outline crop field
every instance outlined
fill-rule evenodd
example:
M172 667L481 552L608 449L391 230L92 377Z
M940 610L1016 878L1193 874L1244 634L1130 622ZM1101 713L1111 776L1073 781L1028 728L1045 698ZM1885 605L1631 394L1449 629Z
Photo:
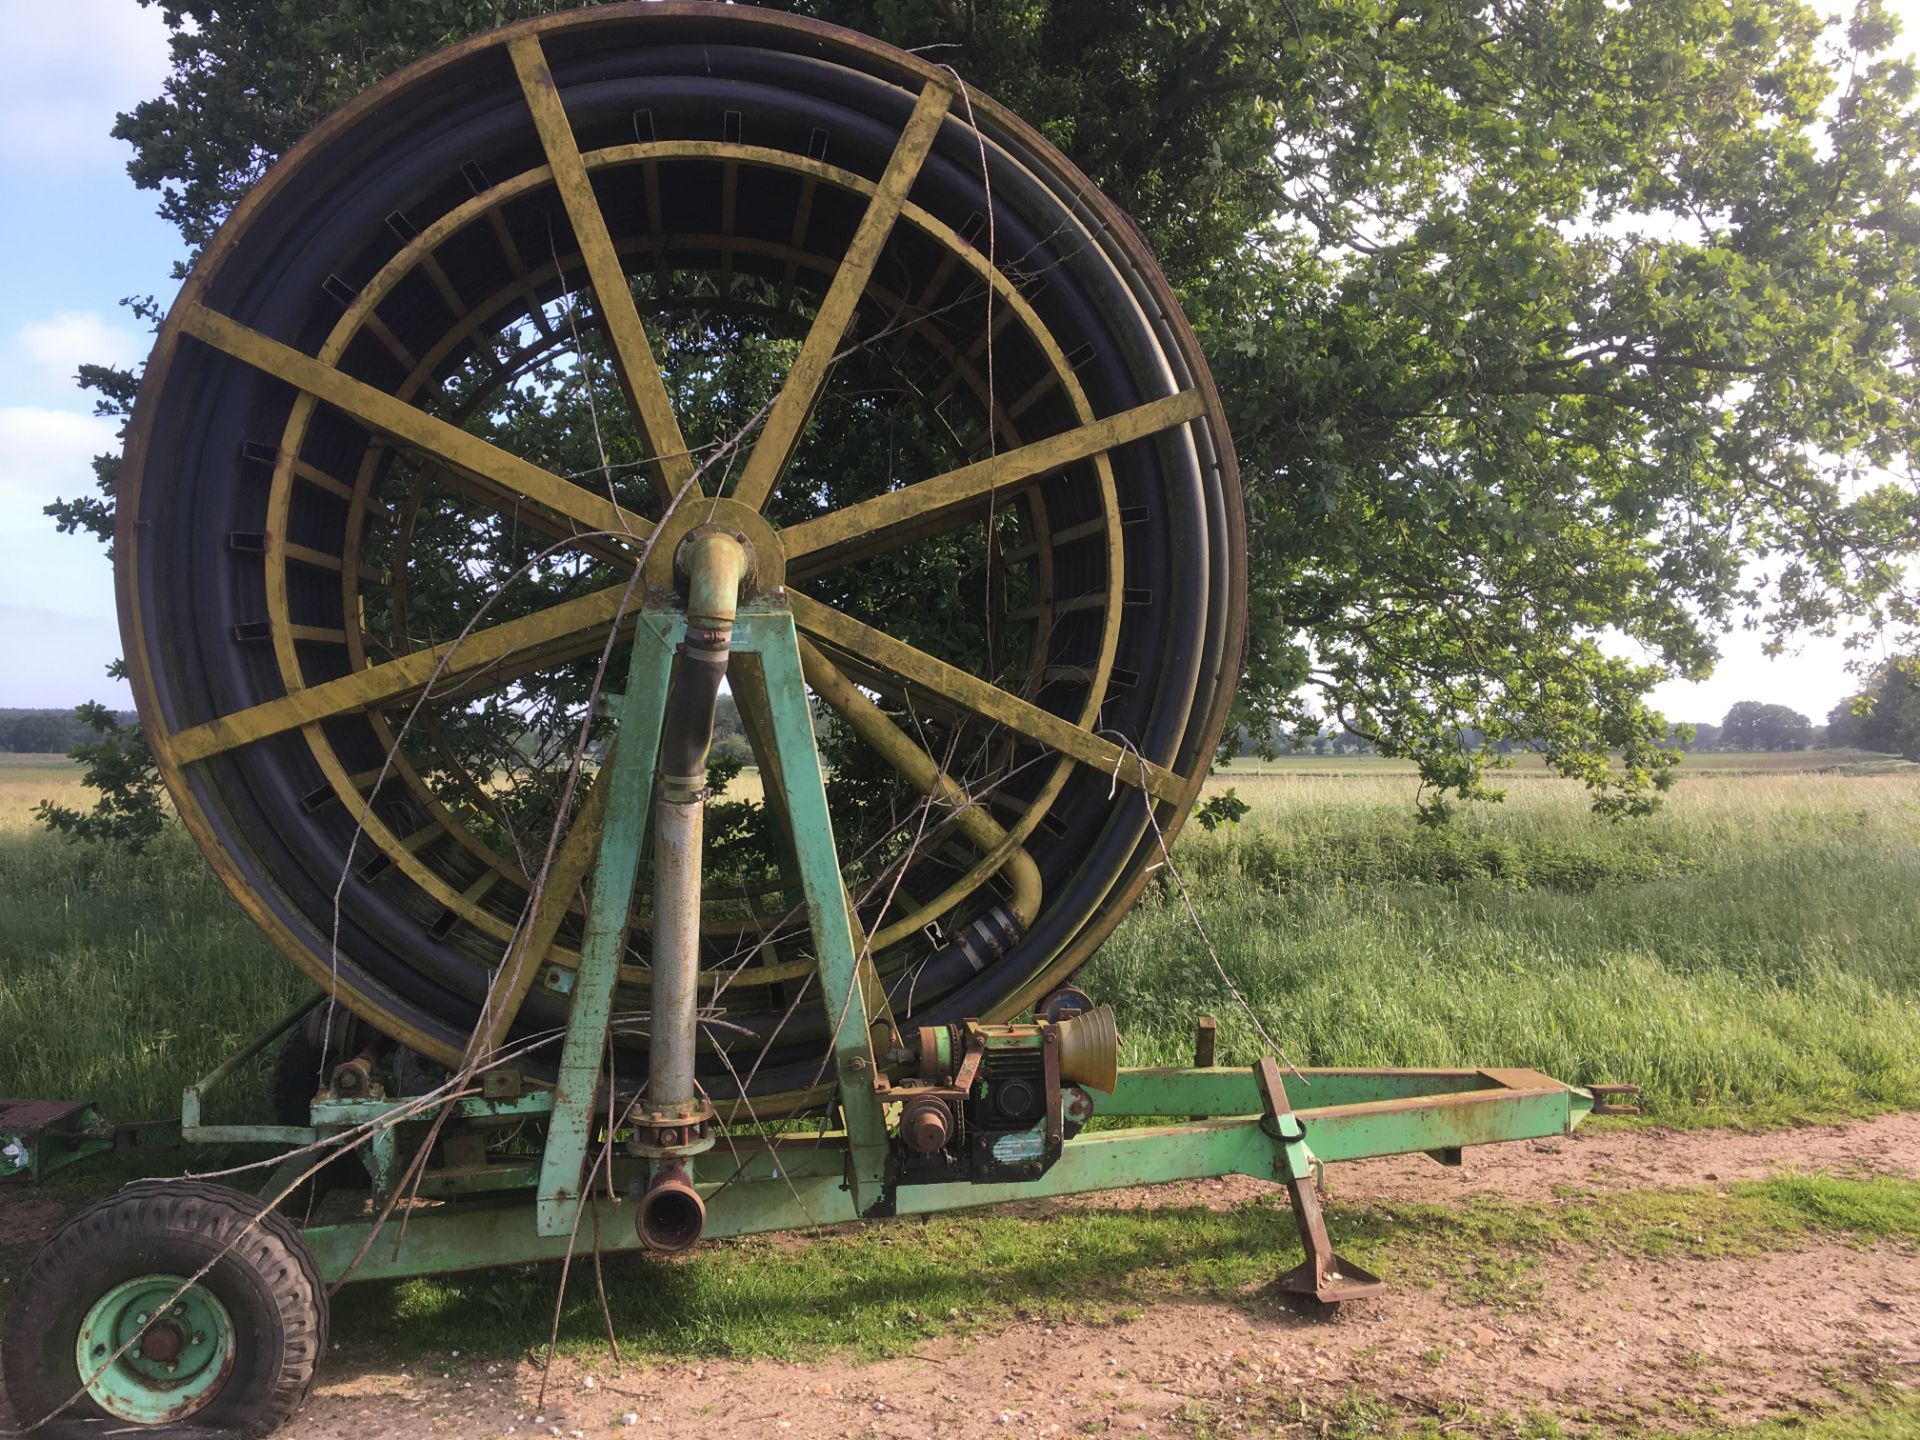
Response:
M1121 1012L1125 1063L1183 1063L1198 1014L1218 1016L1223 1055L1249 1061L1261 1047L1254 1016L1295 1064L1524 1065L1570 1080L1642 1083L1651 1116L1668 1123L1762 1123L1920 1104L1920 767L1813 751L1794 756L1691 757L1664 810L1647 821L1610 823L1591 816L1578 786L1519 768L1504 803L1465 808L1441 829L1415 823L1411 773L1378 758L1309 757L1232 769L1218 777L1252 807L1240 825L1183 833L1168 871L1081 978ZM170 1114L184 1085L297 1000L303 983L258 936L177 832L137 859L60 841L31 818L40 798L78 800L82 787L63 758L2 756L0 770L0 1075L12 1094L94 1097L119 1119ZM1179 887L1183 882L1208 941L1196 930Z
M46 832L32 813L42 798L84 806L87 793L65 757L0 755L0 1006L0 1091L30 1098L94 1098L115 1120L177 1115L180 1091L308 993L305 981L264 941L211 875L185 834L174 828L149 852L136 858L93 846L70 844ZM257 1111L266 1103L263 1079L231 1103Z

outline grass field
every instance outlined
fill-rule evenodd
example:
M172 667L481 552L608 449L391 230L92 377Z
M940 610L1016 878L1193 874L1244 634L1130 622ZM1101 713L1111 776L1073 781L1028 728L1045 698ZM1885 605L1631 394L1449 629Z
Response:
M1920 768L1818 753L1796 758L1728 756L1692 769L1655 818L1616 825L1593 818L1578 787L1523 768L1504 803L1467 808L1438 830L1415 823L1412 773L1390 762L1311 757L1221 775L1252 808L1239 826L1184 834L1165 872L1081 980L1120 1008L1128 1063L1183 1061L1197 1014L1219 1016L1224 1059L1250 1061L1262 1045L1194 927L1180 893L1185 884L1223 970L1298 1064L1531 1065L1566 1079L1641 1082L1654 1122L1766 1123L1920 1105ZM1271 1194L1236 1205L971 1214L712 1244L679 1261L610 1260L607 1312L582 1273L563 1295L555 1334L562 1359L602 1370L609 1325L632 1361L923 1355L1019 1321L1119 1328L1163 1300L1211 1305L1225 1328L1266 1316L1263 1281L1296 1260L1298 1240L1284 1203ZM64 760L0 758L0 1093L94 1097L122 1119L175 1112L179 1089L299 997L304 985L243 918L178 832L140 859L64 844L30 818L38 800L83 798ZM1485 1197L1465 1205L1351 1202L1335 1190L1328 1221L1340 1250L1405 1290L1438 1289L1449 1335L1479 1321L1551 1328L1546 1258L1581 1266L1579 1286L1642 1285L1649 1264L1678 1286L1693 1262L1773 1256L1788 1270L1816 1245L1908 1248L1920 1242L1920 1185L1900 1176L1779 1176L1706 1188L1560 1191L1548 1202ZM349 1288L335 1301L334 1326L364 1393L407 1390L413 1371L465 1393L544 1342L556 1320L554 1269L528 1266ZM1552 1414L1435 1417L1380 1377L1372 1348L1343 1400L1310 1410L1291 1373L1211 1410L1189 1404L1177 1418L1194 1440L1244 1431L1359 1440L1388 1435L1627 1439L1640 1425L1563 1428ZM1826 1409L1737 1432L1747 1440L1892 1440L1920 1434L1913 1392L1837 1371ZM112 1182L113 1161L63 1175L45 1191L79 1200ZM1675 1403L1633 1413L1701 1437L1730 1433ZM262 1104L257 1076L228 1100L228 1116Z
M95 1098L115 1120L177 1115L180 1091L311 990L259 933L217 883L184 833L175 828L140 858L63 841L45 832L32 814L41 798L86 804L76 771L63 757L0 755L0 969L0 1093L26 1098ZM225 1114L264 1104L264 1082L234 1092Z
M1534 773L1497 805L1464 807L1447 827L1423 828L1411 819L1412 775L1388 761L1354 773L1351 760L1314 759L1236 770L1220 778L1253 807L1237 828L1185 834L1175 857L1222 965L1296 1064L1522 1064L1575 1081L1630 1081L1647 1086L1649 1111L1663 1120L1762 1120L1920 1104L1920 767L1808 751L1800 756L1718 756L1683 780L1654 818L1613 824L1592 817L1579 787ZM1249 1057L1258 1044L1168 881L1160 884L1084 974L1090 990L1122 1007L1131 1059L1175 1060L1185 1048L1195 1007L1218 1014L1226 1053Z
M1296 1064L1527 1065L1571 1081L1634 1081L1647 1087L1650 1114L1667 1122L1752 1122L1920 1105L1920 768L1824 751L1793 756L1695 756L1663 811L1648 821L1613 824L1591 817L1580 788L1522 766L1506 802L1467 808L1440 830L1413 822L1411 772L1391 761L1311 757L1233 769L1220 778L1253 807L1240 826L1184 835L1175 857L1221 965ZM0 1091L25 1096L91 1096L125 1119L169 1113L181 1088L298 998L303 984L244 920L179 833L138 859L66 844L43 833L30 814L38 799L80 797L73 770L57 757L0 757ZM1129 1064L1184 1060L1195 1016L1217 1014L1226 1057L1249 1061L1262 1045L1196 933L1171 878L1164 875L1082 977L1089 990L1119 1006Z

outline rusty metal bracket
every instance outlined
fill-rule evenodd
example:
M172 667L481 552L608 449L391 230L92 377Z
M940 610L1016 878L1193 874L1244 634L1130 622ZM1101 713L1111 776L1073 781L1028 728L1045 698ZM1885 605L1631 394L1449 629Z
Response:
M1583 1087L1594 1100L1590 1113L1597 1116L1630 1116L1642 1114L1641 1108L1637 1103L1612 1104L1614 1097L1630 1096L1637 1100L1642 1094L1642 1087L1634 1084L1591 1084Z
M1335 1253L1326 1230L1312 1158L1306 1144L1305 1127L1292 1110L1278 1063L1268 1056L1255 1065L1255 1075L1266 1113L1261 1126L1278 1141L1276 1168L1287 1189L1306 1255L1305 1263L1285 1273L1277 1283L1282 1291L1304 1295L1327 1305L1372 1296L1386 1288L1382 1280Z

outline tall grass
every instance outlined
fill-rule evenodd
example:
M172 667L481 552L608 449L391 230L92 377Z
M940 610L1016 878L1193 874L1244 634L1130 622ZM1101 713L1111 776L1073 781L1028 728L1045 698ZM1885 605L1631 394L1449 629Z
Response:
M0 820L0 1096L95 1099L112 1119L152 1118L178 1113L181 1088L221 1063L244 1041L290 1009L311 988L268 943L220 887L184 833L174 828L147 854L133 858L98 846L69 844L48 834L32 819L32 807L41 797L84 803L72 767L40 757L36 766L0 755ZM216 1100L214 1119L262 1110L265 1090L258 1065Z
M1527 1066L1573 1081L1636 1081L1656 1118L1736 1120L1920 1106L1920 767L1889 774L1704 773L1684 782L1651 820L1614 825L1591 816L1578 786L1532 777L1500 805L1471 808L1437 831L1413 822L1411 777L1380 768L1366 774L1237 773L1227 777L1253 808L1239 827L1184 834L1175 857L1223 966L1293 1062L1311 1064ZM140 859L56 841L30 820L34 801L79 795L70 767L0 763L0 1095L92 1097L124 1119L173 1112L180 1089L297 1000L305 985L240 914L178 832ZM1119 1006L1128 1064L1185 1061L1196 1016L1219 1016L1225 1057L1251 1062L1262 1046L1217 973L1166 875L1081 976L1087 989ZM258 1105L258 1086L231 1102Z
M1472 809L1443 830L1425 830L1409 819L1409 782L1395 778L1290 776L1235 781L1253 809L1239 827L1184 837L1175 858L1222 966L1295 1064L1527 1066L1573 1081L1629 1081L1646 1086L1649 1111L1665 1119L1762 1117L1920 1105L1920 777L1755 774L1686 782L1652 820L1614 825L1591 816L1577 788L1544 780L1517 787L1505 804ZM1083 975L1087 988L1121 1007L1129 1061L1166 1064L1186 1058L1195 1014L1216 1013L1228 1054L1250 1059L1260 1045L1199 940L1169 878L1163 879Z

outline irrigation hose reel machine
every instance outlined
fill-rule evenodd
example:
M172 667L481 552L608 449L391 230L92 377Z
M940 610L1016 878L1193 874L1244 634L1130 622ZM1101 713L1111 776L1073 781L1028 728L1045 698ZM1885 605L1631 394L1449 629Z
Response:
M394 75L334 114L264 176L201 255L161 330L142 383L119 482L116 558L126 659L150 744L182 820L236 899L321 993L185 1094L183 1138L280 1146L259 1194L190 1181L129 1186L55 1235L14 1290L3 1363L18 1415L270 1429L299 1405L324 1347L330 1286L605 1250L679 1251L707 1238L1231 1173L1287 1186L1308 1256L1281 1287L1330 1302L1378 1287L1330 1250L1313 1179L1318 1162L1564 1133L1593 1108L1593 1094L1527 1071L1282 1070L1278 1064L1120 1070L1113 1015L1067 984L1146 886L1199 792L1225 721L1245 629L1245 539L1233 452L1205 359L1138 231L1042 136L945 69L843 29L744 7L653 2L546 16L457 44ZM295 1103L271 1125L208 1124L202 1104L239 1064L278 1042ZM94 1129L29 1136L46 1152L104 1142ZM715 746L723 693L740 725ZM360 1181L311 1200L343 1168Z

